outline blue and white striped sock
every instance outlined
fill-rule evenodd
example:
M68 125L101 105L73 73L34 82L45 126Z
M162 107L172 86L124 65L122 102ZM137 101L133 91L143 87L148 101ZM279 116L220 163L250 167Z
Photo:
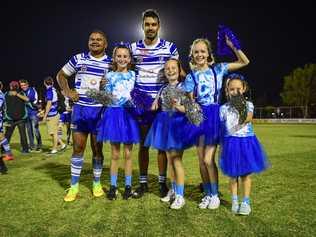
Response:
M100 178L102 173L103 163L103 158L96 159L98 158L94 157L92 159L93 166L94 182L100 182Z
M77 184L79 182L80 174L82 169L83 163L83 157L81 156L73 156L71 159L71 184L72 186Z
M163 175L159 175L158 180L159 183L166 183L166 176L164 173Z
M142 185L142 183L147 183L147 175L140 175L139 177L139 181Z

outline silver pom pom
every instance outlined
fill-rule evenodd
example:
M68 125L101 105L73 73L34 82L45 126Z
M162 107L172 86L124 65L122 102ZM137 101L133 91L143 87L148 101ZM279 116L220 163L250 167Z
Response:
M162 105L164 106L168 109L172 110L174 102L180 102L185 108L185 115L190 122L196 126L198 126L202 123L204 119L203 112L199 104L194 101L191 100L183 90L168 85L163 91L164 104Z
M113 95L107 91L103 90L100 91L95 89L88 89L85 94L90 98L94 99L95 101L104 105L105 106L106 106L112 103L113 97Z
M185 112L186 116L190 122L196 126L198 126L202 123L204 119L203 112L199 104L194 101L193 101L187 97L186 98L183 102L185 108Z

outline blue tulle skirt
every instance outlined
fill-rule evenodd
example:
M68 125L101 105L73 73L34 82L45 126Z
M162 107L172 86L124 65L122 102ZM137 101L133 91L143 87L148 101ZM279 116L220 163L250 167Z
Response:
M215 145L219 144L220 130L219 108L219 104L210 104L212 105L205 106L201 105L202 110L203 112L204 120L200 126L200 128L202 132L202 136L200 140L203 144L204 145Z
M228 176L233 177L244 176L253 173L258 173L263 171L269 167L269 163L266 155L261 145L256 136L242 137L236 137L231 136L227 137L224 137L223 142L221 149L220 156L220 167L223 173Z
M197 143L198 136L200 135L200 131L198 127L190 123L183 113L177 112L167 111L163 111L158 113L147 135L145 142L145 146L149 147L153 147L157 149L166 151L170 151L174 150L179 151L189 148Z
M101 119L98 124L97 129L97 141L108 141L112 143L117 143L132 144L139 143L140 139L139 127L134 117L130 114L123 108L119 107L108 107L102 115Z

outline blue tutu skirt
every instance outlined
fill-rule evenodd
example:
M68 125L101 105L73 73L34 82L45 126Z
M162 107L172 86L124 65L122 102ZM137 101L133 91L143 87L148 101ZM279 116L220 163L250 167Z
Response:
M108 107L102 115L101 119L98 124L97 129L97 141L108 141L112 143L117 143L132 144L139 143L140 137L139 128L137 122L132 115L129 114L124 108L118 107Z
M147 135L145 142L145 146L149 147L153 147L157 149L166 151L170 151L174 150L179 151L189 148L197 143L197 140L200 134L200 129L194 125L190 123L183 113L177 112L167 111L163 111L158 113Z
M219 144L220 130L219 105L220 104L210 104L212 105L205 106L201 105L202 110L203 112L204 120L200 126L200 128L202 132L202 136L201 140L203 143L203 145L215 145Z
M221 149L220 160L220 165L222 172L226 175L231 177L235 177L247 175L253 173L258 173L263 171L269 167L269 163L266 155L261 145L256 136L242 137L236 137L230 136L228 137L224 137L223 142Z

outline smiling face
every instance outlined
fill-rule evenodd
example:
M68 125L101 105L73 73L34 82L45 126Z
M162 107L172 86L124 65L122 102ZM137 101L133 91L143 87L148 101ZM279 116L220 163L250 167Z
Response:
M29 88L29 84L24 82L20 82L20 88L24 91L25 91Z
M198 68L203 69L208 66L208 59L210 56L209 54L207 45L204 42L200 41L193 45L192 52L192 57L195 64Z
M105 37L105 36L100 33L96 32L94 32L90 34L88 44L89 50L93 56L103 55L105 50L107 46L107 41Z
M179 77L180 73L179 65L177 61L175 60L168 60L165 64L164 69L165 75L169 82L170 83L178 82Z
M238 95L239 94L243 94L246 90L246 89L244 85L241 80L237 79L233 79L229 81L227 88L227 93L229 97Z
M117 71L126 71L128 70L128 66L131 62L131 56L129 50L126 48L116 48L115 51L113 59L114 59L114 63L116 63L117 69Z
M157 18L149 17L145 17L143 21L143 30L145 35L145 39L152 41L158 38L158 32L160 28L160 26L159 22Z

